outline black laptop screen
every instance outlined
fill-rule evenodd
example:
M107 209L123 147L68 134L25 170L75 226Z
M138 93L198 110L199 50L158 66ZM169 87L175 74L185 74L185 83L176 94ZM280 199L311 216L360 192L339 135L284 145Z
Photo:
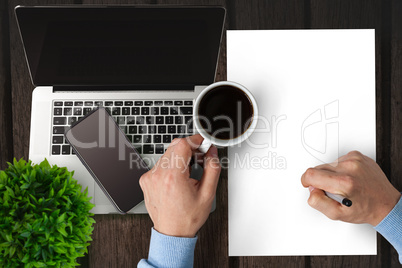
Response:
M16 13L34 85L173 85L206 85L212 83L214 79L225 12L223 8L169 8L117 7L17 7Z

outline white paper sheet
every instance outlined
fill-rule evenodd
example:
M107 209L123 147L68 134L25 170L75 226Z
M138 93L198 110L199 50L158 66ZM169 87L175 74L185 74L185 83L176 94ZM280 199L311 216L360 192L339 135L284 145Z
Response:
M258 101L260 118L258 129L247 142L229 149L229 256L271 255L349 255L376 254L376 231L368 224L359 225L330 220L324 215L308 206L309 190L302 187L300 179L306 168L332 161L352 150L358 150L375 159L375 30L269 30L263 31L227 31L227 58L228 80L239 82L249 89Z

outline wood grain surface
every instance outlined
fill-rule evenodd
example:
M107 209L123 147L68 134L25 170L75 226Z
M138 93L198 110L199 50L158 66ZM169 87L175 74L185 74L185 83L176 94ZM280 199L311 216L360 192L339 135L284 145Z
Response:
M256 1L242 0L196 0L192 1L176 0L145 0L139 1L121 0L117 1L109 0L9 0L0 2L0 166L4 169L6 161L10 161L14 158L28 157L31 104L33 87L29 74L13 10L16 5L67 5L71 4L126 5L216 5L225 7L227 11L225 30L260 29L303 29L374 28L376 32L376 85L377 137L377 160L390 180L398 189L402 190L402 18L402 2L398 0L263 0ZM195 267L399 267L398 255L385 239L378 235L378 256L342 256L254 257L228 257L228 219L227 170L222 170L216 197L217 207L200 231L195 253ZM89 254L79 261L83 267L135 267L140 259L147 257L152 223L148 215L95 215L96 221L92 244L89 248ZM226 34L223 35L216 77L216 81L226 80ZM227 150L219 150L219 156L227 156Z

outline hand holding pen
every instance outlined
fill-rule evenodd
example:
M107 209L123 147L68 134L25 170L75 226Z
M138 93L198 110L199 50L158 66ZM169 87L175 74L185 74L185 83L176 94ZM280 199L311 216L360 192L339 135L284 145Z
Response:
M302 175L301 180L304 187L309 187L310 191L310 195L308 202L310 206L320 211L333 220L339 220L354 223L368 223L375 226L388 214L399 200L402 195L391 184L379 166L373 160L357 151L353 151L339 158L336 165L330 164L321 165L314 168L310 168Z

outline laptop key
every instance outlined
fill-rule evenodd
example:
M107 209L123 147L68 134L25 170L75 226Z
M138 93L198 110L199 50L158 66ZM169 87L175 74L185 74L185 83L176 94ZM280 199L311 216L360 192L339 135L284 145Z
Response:
M113 101L106 101L104 102L105 106L113 106Z
M158 133L163 134L167 133L166 132L166 126L164 125L162 126L158 126Z
M186 133L186 126L184 125L180 125L178 126L177 127L177 133L183 134L181 133Z
M73 114L78 116L81 115L82 115L82 108L74 108L73 113Z
M62 136L53 136L52 140L53 144L63 144L64 137Z
M114 107L113 109L112 107L112 115L120 115L121 111L122 110L118 107Z
M162 116L156 116L155 119L156 124L164 124L164 117Z
M138 129L138 133L141 134L146 134L147 132L147 128L144 124L144 126L139 126Z
M152 143L152 135L144 135L143 138L143 143Z
M184 135L172 135L172 139L180 138L184 138L186 136Z
M165 124L173 124L174 120L173 121L173 116L166 116L165 119Z
M163 135L163 143L170 143L172 140L171 135Z
M181 116L175 116L175 124L183 124L183 117Z
M155 146L155 154L163 154L164 152L164 145L162 144L158 144L156 145Z
M143 145L143 154L154 154L154 145Z
M144 124L145 120L144 116L137 116L136 119L136 123L140 125L140 124Z
M64 115L72 115L72 108L64 108Z
M134 104L136 106L143 106L143 101L135 101Z
M141 110L141 115L149 115L149 107L142 107Z
M74 104L74 106L83 106L83 102L81 101L75 101Z
M160 106L163 105L163 101L154 101L154 105L156 106Z
M54 108L54 115L62 115L62 108Z
M77 117L68 117L68 125L71 125L77 121Z
M187 116L183 117L185 118L185 124L192 123L193 117L191 116Z
M116 106L123 106L123 101L115 101L114 104Z
M73 106L73 102L71 101L65 101L64 104L66 106Z
M170 114L173 115L177 115L178 113L178 107L171 107L170 110Z
M67 129L67 127L61 126L54 126L53 129L53 134L61 134L65 135L64 134Z
M137 126L129 126L129 133L132 134L137 134Z
M133 116L127 116L127 124L135 124L135 117Z
M169 108L167 107L161 107L160 112L161 115L168 115L169 113Z
M188 106L189 105L193 105L193 101L184 101L184 105Z
M180 107L180 111L181 113L186 115L193 114L193 108L191 107Z
M63 102L61 101L55 101L54 104L54 106L63 106Z
M183 101L174 101L174 105L182 106L183 105Z
M120 116L118 117L117 118L117 122L120 126L121 125L125 124L125 117Z
M70 154L70 145L62 145L62 150L61 150L63 155L67 155Z
M103 101L95 101L95 106L103 106Z
M153 105L153 101L144 101L144 105L147 106L152 106Z
M157 133L157 126L153 125L154 126L148 126L148 132L149 134L153 134Z
M142 135L134 135L133 138L133 143L140 143L142 139Z
M147 116L146 119L146 124L154 124L155 120L156 119L152 116Z
M122 114L125 115L130 115L130 108L128 107L123 107L122 110Z
M159 115L159 107L151 107L151 111L150 111L152 115Z
M84 104L86 106L93 106L93 101L85 101Z
M127 126L126 125L122 125L120 126L119 126L122 131L126 134L127 132Z
M164 105L173 105L173 101L164 101Z
M124 104L126 106L133 106L133 101L125 101Z
M66 117L54 117L53 120L53 125L66 125Z
M61 150L61 146L59 145L53 145L52 148L52 155L59 155Z
M176 126L174 125L169 125L168 128L168 133L172 133L170 134L176 133Z
M154 135L153 138L153 143L161 143L161 137L162 139L161 135Z
M132 115L139 115L140 113L140 108L138 107L133 107L132 110Z
M84 108L83 111L83 115L87 115L90 111L91 113L92 108Z

